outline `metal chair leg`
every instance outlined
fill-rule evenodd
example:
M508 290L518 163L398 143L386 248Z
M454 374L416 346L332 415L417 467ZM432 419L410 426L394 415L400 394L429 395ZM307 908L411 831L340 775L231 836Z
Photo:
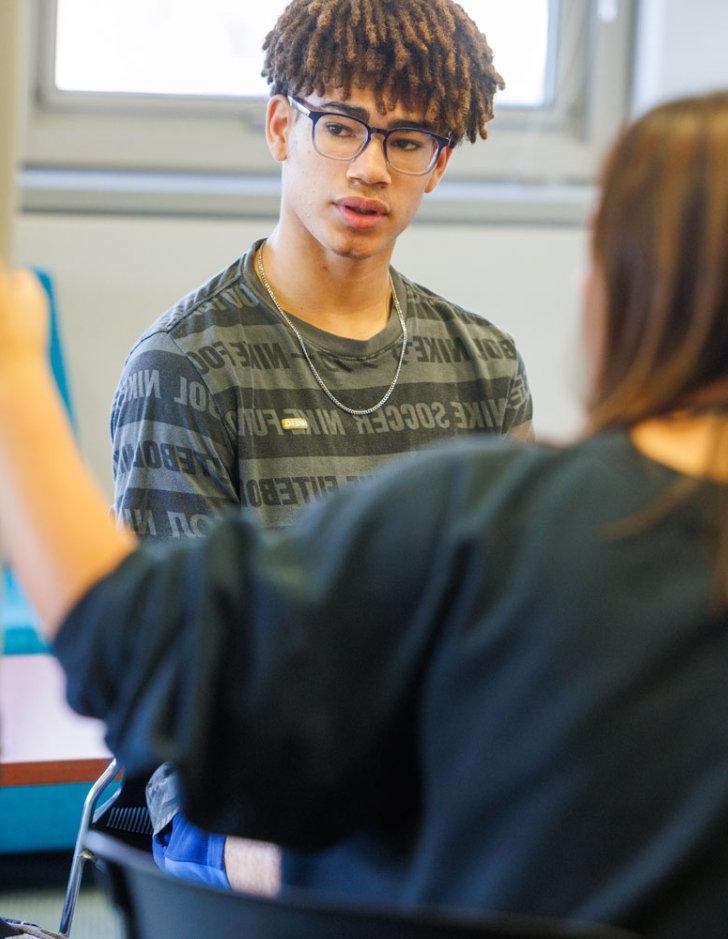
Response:
M99 797L120 770L116 760L112 759L108 767L91 788L85 800L75 847L60 922L59 931L64 937L69 934L82 879L83 867L87 860L93 860L93 855L84 846L85 837L91 823L94 809Z

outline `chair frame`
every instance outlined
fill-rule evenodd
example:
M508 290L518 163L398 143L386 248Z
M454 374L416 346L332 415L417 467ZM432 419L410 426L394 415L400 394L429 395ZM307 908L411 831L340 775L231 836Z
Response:
M84 847L93 854L112 901L124 918L127 939L148 939L172 934L177 939L192 939L204 934L244 935L262 939L330 939L345 936L349 939L518 939L636 939L635 934L611 926L507 915L485 919L475 914L426 909L411 911L378 908L342 902L316 893L289 890L280 899L233 892L173 877L159 870L148 855L98 831L90 830Z
M93 853L86 845L86 837L89 832L98 801L105 790L119 772L120 768L116 760L112 759L106 769L90 789L84 802L80 823L75 845L58 931L65 936L69 935L78 898L85 862L96 860ZM108 801L107 806L111 805L119 795L115 793Z

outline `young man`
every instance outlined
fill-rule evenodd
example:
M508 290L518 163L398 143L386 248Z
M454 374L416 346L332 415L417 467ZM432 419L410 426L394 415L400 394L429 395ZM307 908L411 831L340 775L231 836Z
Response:
M265 119L269 152L283 167L280 217L272 233L158 320L131 351L114 401L112 423L117 515L141 536L201 535L224 508L235 506L269 526L285 525L305 503L373 471L391 457L446 436L475 432L530 435L531 402L523 366L510 337L485 320L414 284L389 266L396 239L411 222L422 199L442 179L457 142L485 137L495 91L503 84L485 37L453 0L293 0L265 41L265 70L272 92ZM157 834L157 857L168 869L224 884L231 877L232 845L225 866L222 837L207 839L175 816L174 780L163 767L150 784L150 807Z

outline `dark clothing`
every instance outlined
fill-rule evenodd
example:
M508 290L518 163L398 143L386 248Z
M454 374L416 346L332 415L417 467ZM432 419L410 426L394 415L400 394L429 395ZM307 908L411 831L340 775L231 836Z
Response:
M717 526L724 520L723 488L704 483L665 508L683 477L639 455L623 433L612 433L568 449L524 448L497 441L468 440L408 459L355 489L312 507L289 530L263 533L237 516L219 524L210 540L141 548L79 602L59 633L55 648L69 675L69 698L75 709L107 720L109 746L132 772L150 771L160 760L172 760L180 771L186 815L204 828L274 841L284 847L284 882L379 901L578 917L628 926L651 937L725 937L728 919L728 622L713 602Z

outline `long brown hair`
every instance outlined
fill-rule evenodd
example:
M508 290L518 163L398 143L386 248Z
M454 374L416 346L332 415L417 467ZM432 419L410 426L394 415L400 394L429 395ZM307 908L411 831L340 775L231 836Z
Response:
M651 110L624 132L610 152L603 171L600 202L593 225L592 258L603 279L605 290L598 363L588 406L591 430L632 425L641 420L692 407L728 405L728 91L672 101Z

